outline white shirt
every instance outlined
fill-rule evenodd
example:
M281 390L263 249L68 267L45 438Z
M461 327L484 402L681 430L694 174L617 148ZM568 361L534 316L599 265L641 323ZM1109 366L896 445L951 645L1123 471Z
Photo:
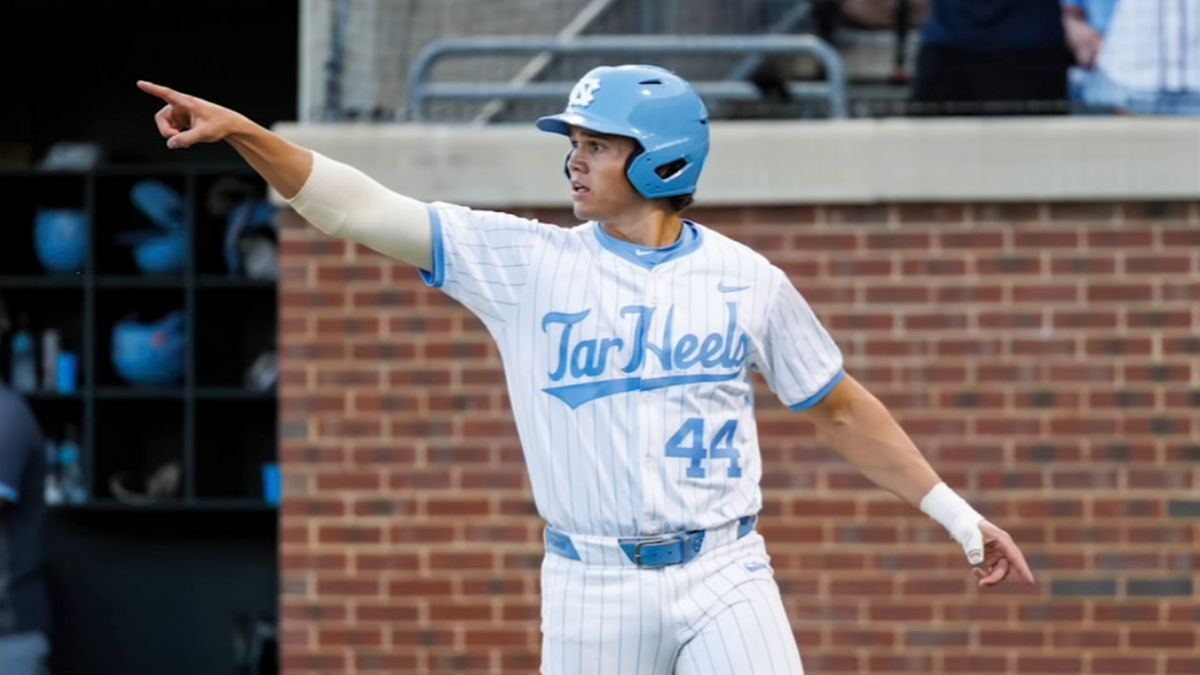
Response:
M568 533L608 536L634 536L710 528L760 511L762 466L754 415L752 371L759 371L782 402L797 411L818 403L844 376L842 354L800 293L780 269L749 248L695 222L668 257L638 255L593 222L566 229L511 215L434 202L429 208L433 227L434 270L420 272L429 285L440 288L479 316L499 345L514 415L539 513L549 524Z
M1098 58L1098 67L1117 84L1139 92L1163 92L1200 91L1200 0L1122 0L1116 6Z

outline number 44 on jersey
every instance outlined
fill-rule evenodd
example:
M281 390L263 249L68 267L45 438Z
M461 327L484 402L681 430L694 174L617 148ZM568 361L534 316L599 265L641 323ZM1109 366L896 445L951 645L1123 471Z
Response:
M728 478L738 478L743 474L739 464L740 454L734 446L737 427L737 419L731 419L725 422L716 433L707 448L705 444L705 420L701 418L690 418L671 436L666 445L666 456L691 459L691 463L687 470L687 476L691 478L704 478L707 472L701 463L705 460L730 459L730 464L727 471Z

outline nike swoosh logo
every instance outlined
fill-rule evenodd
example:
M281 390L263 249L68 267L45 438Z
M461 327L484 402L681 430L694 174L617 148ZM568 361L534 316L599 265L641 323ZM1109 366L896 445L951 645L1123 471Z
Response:
M648 250L635 249L635 254L639 256L643 256L650 255L656 251Z
M725 286L723 282L719 282L718 287L718 291L724 293L734 292L748 289L750 287L748 285L742 286Z

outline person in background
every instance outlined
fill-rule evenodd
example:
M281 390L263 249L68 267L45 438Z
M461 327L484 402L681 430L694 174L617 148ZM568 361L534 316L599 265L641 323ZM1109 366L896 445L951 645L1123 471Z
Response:
M912 97L916 114L1043 114L1062 110L1067 99L1067 71L1073 60L1065 39L1060 0L932 0L928 17L923 26Z
M1068 44L1075 57L1076 66L1087 71L1094 69L1117 0L1064 0L1062 5L1064 31Z
M46 470L42 430L23 398L0 382L0 672L4 675L38 675L48 672L50 613L42 539L45 517L44 491ZM10 326L4 301L0 298L0 342Z
M1078 65L1072 75L1071 97L1081 112L1114 112L1138 115L1200 115L1200 0L1163 0L1153 3L1124 0L1064 0L1064 27Z

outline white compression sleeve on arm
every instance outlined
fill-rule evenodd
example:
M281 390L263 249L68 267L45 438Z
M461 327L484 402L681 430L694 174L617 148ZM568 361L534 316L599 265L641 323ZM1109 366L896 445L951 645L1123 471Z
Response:
M432 266L432 237L429 213L424 203L389 190L359 170L315 152L310 175L298 193L287 201L294 210L318 229L329 235L361 243L383 254L426 269Z
M971 565L983 564L984 559L982 534L979 525L985 518L976 511L959 495L942 481L936 485L920 502L920 510L942 525L963 548Z

